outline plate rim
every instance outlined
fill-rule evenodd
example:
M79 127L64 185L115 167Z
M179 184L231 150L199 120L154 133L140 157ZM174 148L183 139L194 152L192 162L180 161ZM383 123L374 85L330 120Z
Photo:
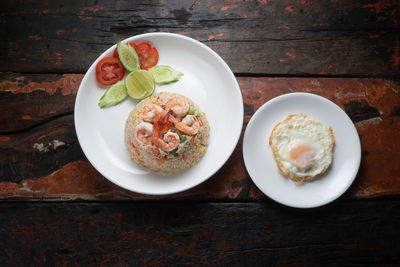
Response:
M345 111L332 101L324 97L317 94L306 92L293 92L280 95L273 98L264 103L252 116L249 121L246 127L243 139L242 152L243 150L243 158L245 165L245 167L251 179L260 191L266 196L276 202L289 207L294 208L306 209L315 208L319 207L324 206L336 200L344 194L349 188L353 183L358 173L361 162L361 144L357 129L352 121ZM344 187L331 197L324 200L313 205L298 205L292 204L287 201L273 197L266 193L264 189L259 184L252 176L248 166L249 164L246 159L247 149L249 130L255 122L254 122L262 112L265 109L276 102L286 98L296 97L297 96L302 96L311 97L330 104L336 108L338 112L345 116L347 120L351 122L352 128L357 137L355 138L357 149L356 161L352 175L347 179Z
M103 52L95 59L86 72L78 88L74 105L74 126L78 142L86 158L93 167L105 178L114 184L129 191L145 195L154 196L162 196L174 194L189 190L203 183L209 179L223 167L232 155L239 141L243 128L244 112L242 92L238 82L233 72L225 61L225 60L209 47L196 39L176 33L162 32L154 32L150 33L147 33L135 35L121 40L121 42L128 42L134 39L143 39L155 36L165 36L179 39L183 39L199 46L203 48L221 63L224 69L234 85L232 92L237 96L235 96L240 104L236 108L240 114L241 120L237 122L236 128L237 126L236 132L232 137L234 141L231 144L225 155L220 166L201 179L199 179L194 182L188 187L180 188L175 190L163 191L148 191L130 187L120 182L112 177L108 177L100 167L95 163L93 159L89 158L87 148L81 143L82 137L79 128L79 123L78 112L81 96L83 90L82 88L88 78L88 73L93 71L98 61L115 48L116 44L111 46Z

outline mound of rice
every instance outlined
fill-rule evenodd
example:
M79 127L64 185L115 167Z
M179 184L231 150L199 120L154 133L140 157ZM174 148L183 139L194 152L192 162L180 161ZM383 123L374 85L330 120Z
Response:
M125 127L125 142L130 153L132 160L146 168L158 173L173 174L187 169L198 163L206 151L208 144L210 127L204 112L201 111L199 106L187 97L179 94L167 92L162 92L145 99L138 103L134 109L129 115ZM185 117L189 117L200 126L196 134L189 134L178 130L174 123L170 121L164 121L161 126L160 138L166 142L170 141L166 136L171 135L174 137L179 136L178 142L172 144L177 147L170 151L165 151L155 142L153 136L157 119L160 126L160 113L154 115L153 121L149 121L148 116L148 110L151 105L157 105L158 108L162 108L162 113L168 116L172 116L176 123L185 123ZM175 98L186 101L189 105L189 110L179 116L176 115L165 106L167 102ZM138 131L144 127L148 131L139 138Z

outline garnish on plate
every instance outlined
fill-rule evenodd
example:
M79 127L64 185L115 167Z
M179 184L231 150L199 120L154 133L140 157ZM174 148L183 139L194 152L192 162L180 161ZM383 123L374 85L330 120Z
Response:
M101 85L106 85L110 86L100 99L99 104L101 108L117 105L128 97L124 97L128 95L133 99L138 100L143 99L153 94L156 84L160 85L178 82L183 73L167 65L157 65L159 57L158 50L148 42L135 43L129 42L118 42L116 48L113 53L113 57L106 57L99 61L96 67L96 78ZM112 88L115 84L123 79L123 83L118 83L118 86Z

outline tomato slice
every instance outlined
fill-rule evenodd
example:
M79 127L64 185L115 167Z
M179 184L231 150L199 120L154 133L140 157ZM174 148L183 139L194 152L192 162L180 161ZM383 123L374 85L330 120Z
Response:
M129 45L131 45L136 51L137 49L137 45L134 43L129 43Z
M140 42L142 43L137 44L135 49L138 54L141 64L141 69L145 69L146 70L156 65L158 61L159 55L157 49L151 46L151 44L147 42Z
M116 47L113 52L113 57L119 59L119 56L117 51L117 47Z
M145 54L144 54L140 60L141 60L141 68L147 70L156 65L158 61L159 57L159 55L157 49L153 47Z
M103 85L111 85L117 82L118 81L122 80L125 74L125 69L119 59L114 57L105 57L98 62L96 66L96 77L98 82Z
M147 53L150 50L151 46L152 45L147 42L142 42L138 44L137 44L135 49L138 54L139 58L143 55Z

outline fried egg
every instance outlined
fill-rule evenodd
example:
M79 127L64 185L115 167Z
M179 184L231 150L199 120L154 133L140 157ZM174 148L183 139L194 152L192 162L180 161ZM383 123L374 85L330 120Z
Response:
M326 126L316 119L303 114L293 114L288 116L282 121L277 124L272 131L269 138L269 142L279 169L281 172L297 183L312 180L326 172L332 162L333 156L333 149L335 141L333 134L332 129Z

